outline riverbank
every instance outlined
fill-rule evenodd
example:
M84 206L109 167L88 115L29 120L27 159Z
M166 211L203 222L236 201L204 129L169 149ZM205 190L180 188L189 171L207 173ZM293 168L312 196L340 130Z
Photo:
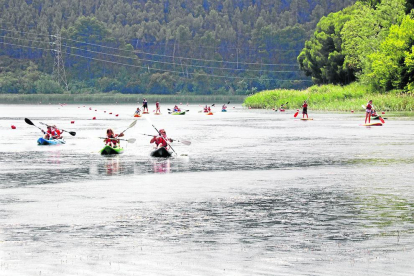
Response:
M377 111L405 111L412 112L414 109L414 95L394 92L391 92L382 94L370 92L368 88L359 84L353 84L346 86L337 86L333 85L313 86L305 90L271 90L261 92L246 98L244 102L244 106L253 108L270 109L279 107L284 103L286 108L297 109L301 107L304 100L308 100L309 108L313 110L328 111L342 111L361 110L363 105L365 105L369 100L373 100L373 103Z
M154 102L159 101L165 103L172 103L176 104L181 103L196 103L223 104L228 102L237 103L243 103L245 96L235 95L236 96L222 95L155 95L133 94L77 94L76 95L70 94L0 94L0 103L5 104L46 104L53 103L51 104L62 103L93 103L97 104L112 103L134 103L141 102L144 97L150 102Z

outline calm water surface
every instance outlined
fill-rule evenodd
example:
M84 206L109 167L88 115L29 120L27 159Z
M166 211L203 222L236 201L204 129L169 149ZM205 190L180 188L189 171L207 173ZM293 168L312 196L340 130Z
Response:
M103 146L102 137L109 126L119 133L131 124L135 105L66 105L0 105L0 275L402 275L411 275L414 270L414 120L405 118L388 120L383 127L360 127L364 114L342 114L310 113L315 120L305 122L293 118L294 111L283 113L259 110L248 110L231 105L228 113L216 112L212 117L202 114L198 105L183 106L191 111L184 116L167 115L167 106L162 106L163 115L139 118L136 126L126 131L126 138L137 138L134 144L124 144L125 153L118 156L100 156L99 151ZM171 138L191 140L191 147L175 142L176 158L156 159L149 157L151 146L147 135L156 133L151 124L165 129ZM23 122L26 116L41 128L40 122L58 125L64 129L78 132L76 136L65 135L67 144L59 146L36 146L36 140L42 135L38 129Z

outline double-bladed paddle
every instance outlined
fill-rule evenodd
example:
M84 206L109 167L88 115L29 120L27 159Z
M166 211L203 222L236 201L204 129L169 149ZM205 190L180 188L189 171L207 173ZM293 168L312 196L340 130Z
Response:
M135 126L137 122L137 120L134 120L129 126L129 127L125 129L125 130L120 133L120 136L122 134L127 130Z
M181 143L188 146L191 145L191 141L183 140L173 139L173 140ZM144 134L140 133L140 135L148 136L153 137L154 137L154 135L146 134Z
M62 129L64 131L69 133L70 135L75 136L76 136L76 132L70 131L69 131ZM42 122L39 122L39 123L48 127L49 126L51 125L48 125Z
M42 131L43 134L45 132L39 127L34 124L30 119L26 118L24 119L27 124L37 127L38 129Z
M105 139L116 140L125 141L129 143L135 143L136 139L135 138L125 139L111 138L99 137L99 139Z

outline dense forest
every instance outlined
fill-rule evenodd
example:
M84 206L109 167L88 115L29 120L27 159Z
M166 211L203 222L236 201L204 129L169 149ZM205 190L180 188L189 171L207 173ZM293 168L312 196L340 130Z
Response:
M393 90L414 93L414 0L360 0L353 5L322 18L317 26L313 36L306 43L298 58L301 69L317 84L348 84L356 80L369 86L372 91L384 92Z
M303 88L312 84L312 80L318 83L326 80L315 75L312 68L321 64L310 64L311 57L300 58L300 69L297 59L307 40L314 36L315 28L322 17L353 5L356 0L151 0L0 0L0 93L30 94L65 93L89 93L106 92L168 94L218 94L241 95L272 88ZM336 82L341 83L354 80L365 64L352 54L347 60L353 63L344 79ZM363 16L363 10L349 8L341 12L346 17L353 12ZM317 32L323 32L328 23L319 23ZM308 56L313 46L307 44L304 51ZM366 1L369 9L375 9L374 1ZM343 51L352 52L355 45L351 45ZM405 17L401 15L396 18L400 23ZM330 14L325 20L335 20Z

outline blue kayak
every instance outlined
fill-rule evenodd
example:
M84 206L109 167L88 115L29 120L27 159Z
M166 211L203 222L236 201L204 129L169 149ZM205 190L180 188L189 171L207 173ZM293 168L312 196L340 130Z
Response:
M47 140L41 137L37 141L38 145L53 145L64 144L66 143L64 139L55 139Z
M222 112L226 112L228 111L224 109L222 110L220 111Z

